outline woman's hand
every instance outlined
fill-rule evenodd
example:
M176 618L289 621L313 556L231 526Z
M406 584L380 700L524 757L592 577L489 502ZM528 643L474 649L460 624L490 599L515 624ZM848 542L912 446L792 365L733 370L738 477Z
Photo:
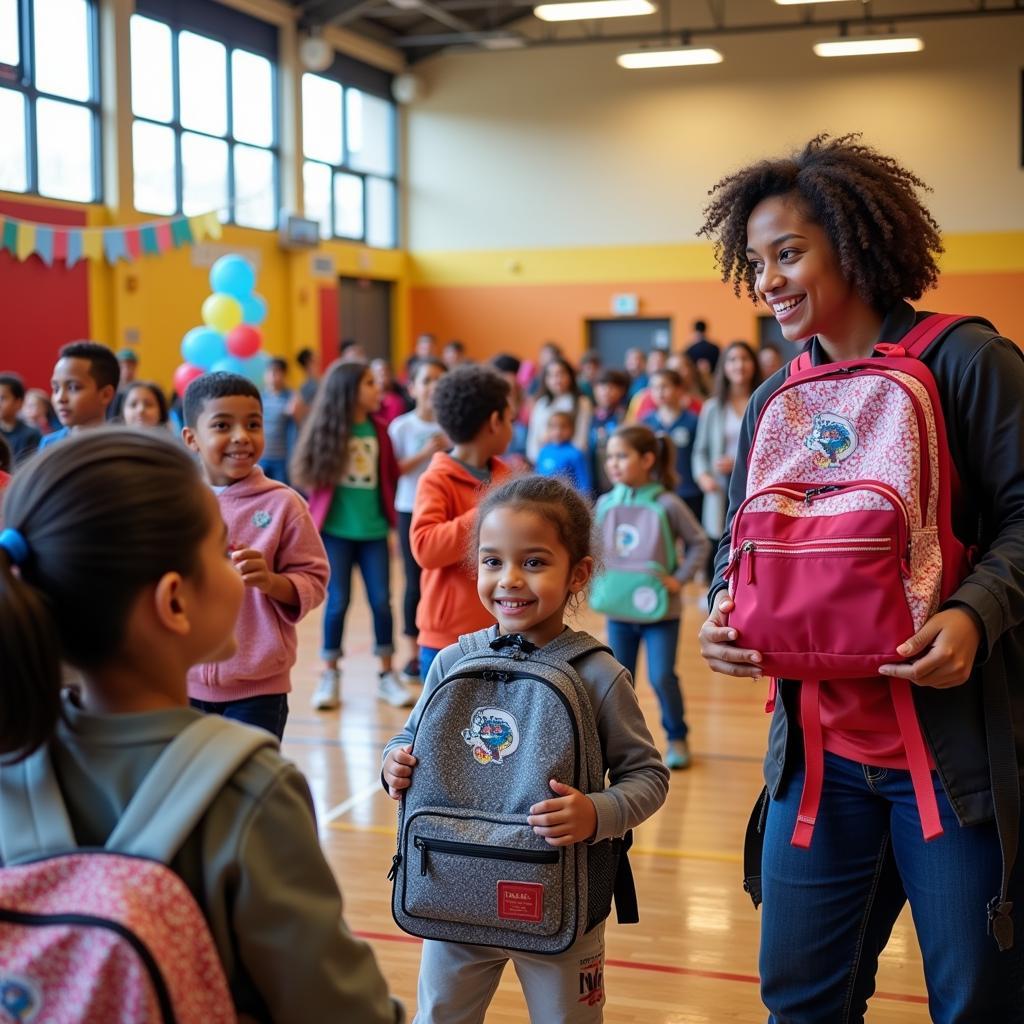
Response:
M956 607L941 611L929 619L917 634L899 646L896 653L903 657L910 658L924 654L917 660L909 663L882 665L878 671L883 675L907 679L916 685L937 688L950 688L963 684L969 678L982 637L981 628L971 613L963 608Z
M720 489L717 481L713 475L707 473L703 473L698 476L697 481L699 488L705 493L713 493Z
M582 792L552 778L548 783L558 797L532 805L527 821L537 835L542 836L549 845L558 847L570 845L588 840L594 835L597 825L597 812L593 802Z
M699 634L700 651L711 669L720 674L741 677L761 678L763 674L760 666L761 656L758 652L733 646L738 637L738 632L726 624L726 616L736 607L727 590L722 589L716 597L712 611L701 627Z
M418 763L418 759L411 754L412 747L410 745L391 750L385 759L383 767L383 776L389 787L389 796L395 800L399 799L403 790L407 789L411 784L413 769Z
M734 458L728 455L724 455L715 460L714 465L716 472L724 476L731 474L734 467Z

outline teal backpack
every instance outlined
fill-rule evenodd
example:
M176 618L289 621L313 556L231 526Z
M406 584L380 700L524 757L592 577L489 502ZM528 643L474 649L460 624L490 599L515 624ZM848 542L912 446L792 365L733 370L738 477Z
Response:
M603 545L604 567L595 580L590 595L590 607L614 620L644 623L660 622L668 612L670 596L660 577L673 573L676 567L676 544L666 511L657 498L666 489L657 482L635 489L619 484L598 503L596 517Z

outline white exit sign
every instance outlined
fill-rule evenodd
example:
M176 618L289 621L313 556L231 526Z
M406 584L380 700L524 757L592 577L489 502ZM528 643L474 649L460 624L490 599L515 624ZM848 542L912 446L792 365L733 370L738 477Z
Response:
M639 300L637 295L632 293L619 293L612 296L612 313L618 316L636 316L639 310Z

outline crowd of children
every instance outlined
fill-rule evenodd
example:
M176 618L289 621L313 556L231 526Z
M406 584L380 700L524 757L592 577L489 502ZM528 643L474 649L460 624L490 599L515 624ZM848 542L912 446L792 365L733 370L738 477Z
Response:
M379 699L412 712L382 752L382 783L396 801L420 784L456 801L466 756L519 795L515 808L431 807L403 820L391 877L417 872L415 914L396 893L395 913L426 919L418 992L419 1024L481 1021L506 963L513 960L534 1022L603 1020L604 919L627 892L629 833L664 803L670 774L691 764L683 690L676 671L685 584L708 567L712 610L699 635L703 656L721 674L760 678L764 653L743 648L727 580L740 556L721 543L746 495L748 460L774 459L752 427L783 378L779 362L739 340L720 350L699 320L685 352L629 350L621 367L605 367L592 351L575 366L549 341L533 365L509 354L476 364L462 342L420 337L401 374L348 341L320 379L310 352L300 353L301 387L289 389L287 363L272 359L262 391L241 375L209 372L180 395L181 444L161 388L137 377L137 354L82 340L62 347L52 373L52 408L14 372L0 373L0 660L4 664L0 763L0 867L34 862L18 810L57 793L77 847L102 847L197 721L217 722L228 741L246 724L283 737L300 620L325 601L316 710L338 708L352 570L359 566L372 613ZM1019 394L1024 372L1019 353L982 321L956 327L930 366L950 425L942 449L966 486L955 524L980 553L947 601L901 648L878 672L917 684L916 708L926 726L944 839L926 846L909 819L915 797L903 720L863 681L780 680L766 770L770 794L751 823L765 843L762 993L775 1021L862 1020L878 954L905 899L913 904L936 1019L1020 1021L1024 1013L1019 870L1012 872L1019 817L1019 625ZM704 231L717 240L725 277L771 304L792 340L812 339L801 366L870 358L880 337L897 341L916 328L911 299L935 282L937 240L910 173L851 139L814 140L796 160L756 165L721 181L713 194ZM217 791L169 861L202 910L235 1008L245 1019L401 1021L370 950L346 929L338 890L319 848L307 784L267 738ZM575 717L561 736L575 769L545 772L536 722L499 704L525 678L548 687ZM568 850L581 876L562 893L579 925L559 949L543 948L549 868ZM875 210L916 236L916 249L881 267L880 251L850 242L886 230L858 213L848 225L826 217L823 196L838 210ZM638 706L632 678L642 645L667 744L660 756ZM390 581L391 533L397 532L404 570L403 665L397 670ZM822 810L814 854L794 852L787 836L814 826L795 781L815 773ZM480 937L473 887L485 861L498 861L497 910ZM566 617L585 597L607 620L607 645L567 627ZM461 725L432 747L420 731L438 713ZM825 748L795 758L791 735L822 731ZM983 901L999 948L973 922ZM62 663L78 670L76 686L62 692ZM976 466L967 456L982 444L993 457Z

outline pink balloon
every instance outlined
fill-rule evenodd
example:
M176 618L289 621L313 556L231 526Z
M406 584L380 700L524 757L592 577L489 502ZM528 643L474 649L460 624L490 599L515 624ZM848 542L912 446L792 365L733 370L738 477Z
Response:
M201 368L188 363L181 363L175 371L173 377L174 389L179 396L183 396L189 384L196 379L204 374L205 371Z
M250 358L258 353L262 345L261 333L256 327L246 324L241 324L232 329L226 336L227 347L230 354L242 358Z

